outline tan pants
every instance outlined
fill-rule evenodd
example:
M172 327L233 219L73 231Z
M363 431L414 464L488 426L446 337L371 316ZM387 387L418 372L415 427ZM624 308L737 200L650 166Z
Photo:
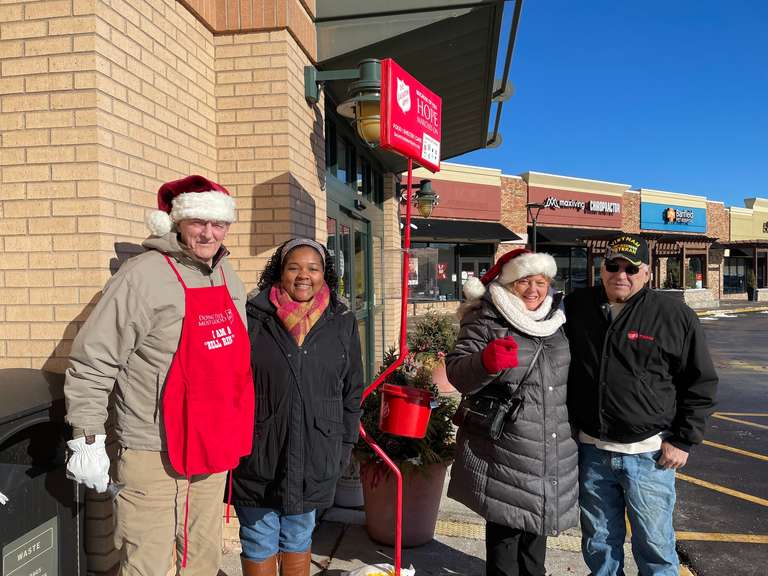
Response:
M217 576L221 557L222 518L221 513L227 473L193 476L189 493L187 556L187 568L181 569L184 545L184 516L188 481L173 470L166 453L122 448L116 464L116 480L125 485L115 500L115 546L121 550L120 576L166 576L174 561L175 546L175 573L185 576Z

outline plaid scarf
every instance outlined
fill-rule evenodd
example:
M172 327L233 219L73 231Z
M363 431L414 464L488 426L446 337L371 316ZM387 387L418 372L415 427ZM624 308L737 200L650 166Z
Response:
M270 290L269 299L275 306L277 315L286 329L293 337L300 347L306 336L328 306L330 299L330 290L325 282L313 299L307 302L296 302L290 296L277 282Z

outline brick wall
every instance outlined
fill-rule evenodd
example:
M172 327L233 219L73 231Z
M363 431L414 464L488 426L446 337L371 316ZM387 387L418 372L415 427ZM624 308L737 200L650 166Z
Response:
M623 193L622 206L622 231L629 233L640 233L640 194L632 191L627 191Z
M0 216L3 221L0 270L0 369L12 367L62 369L80 314L93 295L82 289L83 285L100 285L109 276L106 268L97 271L86 267L106 244L101 236L86 233L93 228L92 215L112 208L87 199L94 194L92 180L97 176L95 113L96 93L92 80L98 57L94 50L96 28L91 7L69 1L6 3L0 7L0 170Z
M309 236L324 242L327 236L325 191L321 189L325 168L322 102L311 108L303 98L303 67L310 62L290 34L283 30L278 31L216 37L216 84L218 136L217 145L221 182L238 196L238 223L232 227L227 244L247 286L254 287L260 273L275 246L295 235Z
M401 312L402 276L402 247L398 203L395 198L395 179L388 176L385 180L385 201L383 206L384 256L384 269L383 267L385 296L384 303L385 308L384 319L384 350L399 343Z
M526 211L527 195L527 182L521 178L501 175L501 216L500 223L525 239L527 233L527 215Z
M0 312L6 335L2 340L0 367L42 368L59 372L65 368L72 338L84 321L116 261L126 257L147 234L143 222L145 209L154 205L156 188L164 181L195 172L216 178L213 48L211 34L177 2L119 4L116 8L104 2L55 1L3 5L0 15L3 53L1 89L2 95L2 217L6 225L2 239L5 256L0 273L2 294Z

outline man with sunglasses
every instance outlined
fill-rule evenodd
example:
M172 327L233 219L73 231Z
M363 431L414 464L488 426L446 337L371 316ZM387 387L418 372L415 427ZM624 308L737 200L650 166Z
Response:
M702 442L707 419L714 409L717 379L698 317L687 305L645 287L650 278L648 246L643 238L623 233L609 241L600 275L601 285L576 291L567 297L565 303L571 358L568 385L568 414L578 434L582 553L593 576L624 576L623 544L626 536L625 512L631 526L633 555L641 575L677 576L679 571L672 518L675 501L675 470L685 465L691 447Z

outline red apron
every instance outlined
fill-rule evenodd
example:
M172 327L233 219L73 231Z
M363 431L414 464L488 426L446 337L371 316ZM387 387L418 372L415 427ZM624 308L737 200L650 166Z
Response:
M250 347L247 331L231 299L222 269L223 285L201 288L188 288L170 258L166 256L167 260L185 291L185 312L178 349L172 361L164 387L162 409L169 457L174 470L185 476L223 472L235 468L241 457L250 453L252 446L252 431L254 415L254 390L250 367Z
M163 420L170 462L175 471L189 479L191 475L217 473L231 470L238 465L240 457L249 454L252 448L254 412L254 391L250 365L250 346L247 331L230 297L222 268L222 286L189 289L167 254L166 259L176 275L185 292L185 309L179 345L172 361L164 387L162 402ZM185 504L183 567L187 565L187 554L189 495L188 489ZM228 494L231 499L231 473ZM229 500L226 520L229 521Z

